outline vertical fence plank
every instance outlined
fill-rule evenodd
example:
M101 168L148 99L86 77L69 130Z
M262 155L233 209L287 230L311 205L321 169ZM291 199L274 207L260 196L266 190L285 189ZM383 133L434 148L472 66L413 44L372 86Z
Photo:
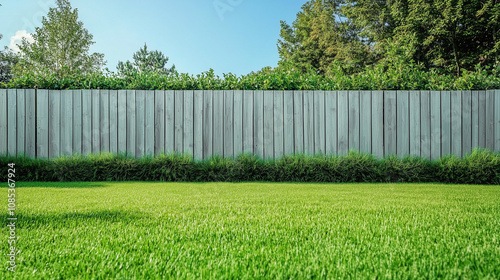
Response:
M194 151L193 155L195 160L202 160L203 158L203 104L204 106L203 99L203 91L198 90L194 92L194 115L193 124L194 130L193 134L194 140L193 147Z
M430 91L430 107L431 113L430 111L431 117L430 115L431 123L431 160L438 160L441 156L441 92L437 91Z
M233 91L227 90L224 93L224 151L224 157L228 158L232 158L234 155L234 126L233 128L234 120L233 108L234 106L234 98Z
M491 151L494 151L494 147L495 143L494 138L495 134L494 133L494 116L495 118L494 109L495 102L494 97L494 90L487 90L486 93L486 131L485 148Z
M214 113L213 120L213 155L224 157L224 92L219 90L213 92L213 115Z
M178 90L174 92L175 98L175 135L174 148L176 153L181 154L185 152L183 147L184 141L183 142L184 130L184 95L182 90Z
M8 113L7 94L7 90L5 89L0 89L0 155L6 155L8 151L8 140L7 142L8 134L8 117L7 119Z
M393 155L397 155L397 116L396 91L385 91L384 94L384 144L385 156Z
M487 108L486 91L480 91L478 94L478 147L482 148L486 148L486 133L487 135L486 128L486 112Z
M60 127L61 135L61 155L71 155L73 150L72 146L73 138L72 140L73 133L73 129L72 131L73 125L73 95L71 90L62 90L61 93L61 129Z
M165 92L165 153L170 154L174 153L175 149L175 111L175 94L173 90L169 90Z
M264 91L264 118L263 122L264 128L264 159L270 159L274 158L274 116L273 112L274 108L274 93L271 91Z
M339 91L338 94L338 155L346 155L349 149L349 106L348 91Z
M117 133L118 141L118 153L123 154L121 153L126 153L127 149L127 94L127 90L120 90L117 94L117 101L118 105L117 109L118 129Z
M116 90L110 90L109 93L109 121L110 137L109 135L110 141L110 146L109 148L111 153L115 154L118 153L118 91Z
M384 91L373 91L372 94L372 150L372 154L380 158L384 157Z
M109 90L101 90L100 97L100 148L101 152L109 152L110 143L109 116Z
M254 122L253 120L254 126L254 154L260 158L264 158L264 91L255 91L254 94Z
M165 91L161 90L156 90L154 94L154 108L155 106L154 113L154 154L157 155L165 153Z
M275 91L274 94L274 159L278 159L284 156L284 136L283 115L284 112L283 107L283 101L284 95L283 91Z
M234 98L234 154L234 158L243 153L243 92L239 90L233 92Z
M325 119L325 91L316 91L314 94L314 115L315 113L314 119L315 141L315 153L321 154L325 154L326 148L326 133L325 128L326 130Z
M360 116L360 127L359 131L360 135L359 151L363 153L372 153L372 92L368 91L361 91L359 98L360 110L359 108Z
M303 92L301 91L293 91L294 99L294 121L293 119L294 125L294 153L297 155L304 153L304 121Z
M11 156L16 156L17 152L17 108L16 103L17 96L16 89L7 89L7 101L8 105L7 114L8 114L7 119L7 136L8 154Z
M42 89L37 91L37 108L36 112L37 116L37 151L36 149L37 158L48 158L49 156L49 103L49 91Z
M472 145L471 143L472 149L478 148L479 146L479 113L480 115L479 106L479 99L480 91L472 91L471 98L471 112L472 128L471 126L472 132Z
M73 100L73 127L73 131L72 140L73 138L72 147L72 153L82 154L82 134L83 130L82 123L82 90L72 90Z
M294 98L292 91L284 91L283 94L283 130L284 144L283 151L284 155L293 155L294 153L294 102L293 104Z
M254 100L253 91L247 90L243 91L243 147L244 153L254 154L253 145L253 130L254 126L253 121L254 107L253 98Z
M144 157L145 153L145 111L146 91L140 90L136 92L135 108L136 112L136 142L135 153L136 158Z
M153 156L155 152L155 99L155 95L153 91L145 92L145 112L144 121L145 125L144 130L144 151L145 155L149 156Z
M459 91L452 91L451 94L451 149L451 153L458 157L462 157L462 98L462 93Z
M425 158L429 160L431 159L431 120L430 97L430 91L420 91L421 113L421 157Z
M194 136L193 132L194 132L193 114L194 94L192 90L184 90L184 125L183 129L184 133L183 137L184 141L183 148L183 153L188 154L192 157L194 156Z
M16 115L17 134L16 139L17 143L16 156L20 156L25 154L25 144L26 136L25 132L26 124L26 108L25 89L19 89L16 91L17 99L16 103L17 117Z
M494 98L495 102L494 109L495 114L494 119L495 123L494 124L494 128L495 144L494 142L495 147L494 151L498 153L499 151L500 153L500 90L495 90L494 93Z
M35 97L36 91L33 89L25 89L26 97L26 130L25 135L26 139L25 152L27 156L31 158L35 158L36 154L36 144L35 140L36 132L36 104L35 100L36 96Z
M203 159L207 159L213 156L213 142L214 141L213 134L213 94L211 90L207 90L203 92L204 105L203 118Z
M338 130L337 125L338 121L337 114L337 92L333 91L325 91L325 119L326 117L325 126L325 135L326 139L325 146L325 151L327 155L333 155L337 154L337 134Z
M409 129L410 127L409 135L409 151L410 155L420 157L421 155L421 104L420 100L421 96L421 91L410 91L409 96Z
M462 94L462 140L461 138L462 146L462 156L464 156L471 153L472 149L472 126L473 128L472 121L472 96L471 91L463 91Z
M349 150L353 150L360 151L360 129L359 106L359 91L349 91L349 146Z
M82 154L85 155L92 153L92 147L93 141L92 134L93 136L92 125L92 90L82 90ZM40 96L40 91L38 91L38 100Z
M397 110L396 108L397 120L397 130L396 134L397 140L397 156L401 157L409 155L410 151L410 141L409 112L409 91L398 91L396 94Z
M304 94L304 150L305 154L312 155L315 153L314 144L314 91L305 91Z
M441 94L441 152L441 156L450 155L451 153L451 95L450 91L443 91Z
M126 94L127 96L126 109L127 115L127 119L126 123L127 127L127 155L132 157L136 157L136 140L137 136L136 125L136 90L127 90Z
M56 90L50 90L49 93L49 157L51 158L56 157L60 155L60 112L61 104L60 106L61 98L61 92Z

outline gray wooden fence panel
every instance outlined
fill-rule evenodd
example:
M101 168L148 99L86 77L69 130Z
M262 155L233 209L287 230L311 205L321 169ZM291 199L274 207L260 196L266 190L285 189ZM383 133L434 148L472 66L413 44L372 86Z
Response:
M16 156L20 156L25 154L25 146L26 138L25 140L26 133L25 135L26 129L25 131L26 123L26 110L25 105L26 105L24 89L18 89L16 93L17 97L16 106L16 111L17 109L16 116L17 131L16 142L17 142L16 149Z
M409 96L409 126L410 130L409 141L409 151L410 155L421 157L421 105L420 100L421 96L420 91L410 91Z
M393 155L397 155L397 116L396 91L384 91L384 117L385 121L384 126L384 134L385 156Z
M396 98L397 106L396 110L397 120L396 136L397 140L397 155L401 157L409 155L410 151L410 142L409 135L410 137L409 116L409 91L398 91L396 94Z
M442 91L441 94L441 152L441 156L451 155L451 95L450 91Z
M372 154L380 158L384 157L384 91L373 91L372 94L372 103L371 101L372 107Z
M360 110L359 103L359 91L349 91L349 127L348 132L349 130L349 150L353 150L360 151L360 115L359 108Z
M136 98L135 102L136 108L136 137L135 156L138 158L145 156L145 124L146 126L145 119L145 103L146 92L142 90L138 90L136 93Z
M360 145L359 151L365 153L372 153L372 108L371 91L364 91L360 93L359 99L360 109L360 141L359 145Z
M189 90L184 92L184 121L183 132L184 132L183 136L184 140L182 153L186 153L192 156L194 155L194 124L193 120L194 114L193 112L194 108L194 95L193 91Z
M494 106L495 102L494 97L494 90L487 90L486 93L486 139L485 148L491 150L489 151L493 151L495 147L494 148L495 143L494 138L494 115L495 117L494 110Z
M472 132L471 139L472 137L472 145L471 145L473 149L480 146L479 143L479 96L480 92L478 91L472 91L471 98L471 118L472 124L471 128Z
M169 90L165 92L165 153L170 154L174 153L175 149L175 110L175 96L173 90Z
M254 91L254 117L253 121L254 127L254 141L253 139L254 147L254 154L262 159L264 156L264 122L263 124L264 116L264 91Z
M61 155L71 155L73 150L72 146L73 138L72 140L73 132L73 95L71 90L65 90L61 92L61 148L60 146L61 151Z
M234 118L234 147L233 145L234 151L234 156L236 157L243 153L243 92L239 90L234 92L234 106L233 110Z
M82 113L81 111L82 117L82 154L85 155L92 153L92 95L92 90L82 90ZM38 91L38 100L40 97L40 91Z
M487 135L486 128L486 109L487 107L486 92L482 91L483 92L479 92L478 97L478 143L478 147L482 148L486 148L486 133Z
M0 155L5 155L7 154L8 138L8 120L7 115L8 117L7 110L8 106L7 101L7 90L5 89L0 89Z
M203 159L208 159L214 154L212 149L214 140L213 137L213 97L213 93L210 89L209 91L203 91L204 104L203 119Z
M7 144L8 154L12 156L17 156L17 108L16 104L17 96L17 89L7 89L7 101L8 105L7 112L8 116L7 119L7 139L8 137Z
M338 155L346 155L349 149L349 108L348 91L339 91L338 94Z
M326 120L325 125L326 141L325 145L326 150L326 154L330 155L333 154L337 154L337 134L338 130L337 125L338 121L337 104L337 92L333 91L326 91L325 94L325 115Z
M26 156L34 158L36 155L36 98L35 94L36 94L34 89L25 89L26 99L26 130L25 134L26 140L25 150ZM81 126L78 130L81 131Z
M324 91L317 91L313 93L314 99L314 140L315 154L325 154L326 149L325 128L325 95Z
M154 155L165 154L165 91L161 90L156 90L154 94L154 108L155 106L154 113Z
M304 94L304 153L309 155L313 155L315 151L314 146L314 98L313 100L314 95L314 91L306 91L302 94Z
M37 90L37 112L36 110L37 117L37 158L49 158L49 96L49 90Z
M452 91L451 94L451 149L451 153L458 157L462 156L462 99L462 93L459 91Z
M175 132L174 149L176 153L182 154L184 151L183 145L184 143L183 139L184 121L184 96L183 91L176 91L174 92L175 98L175 118L174 116L175 124Z
M144 136L144 153L149 156L153 156L155 152L155 142L154 144L155 138L155 97L154 92L150 91L145 93L145 115L144 120L145 124L144 131L145 135Z
M74 154L82 154L82 134L83 130L82 123L82 90L72 90L73 100L73 132L72 139L73 137L72 146L73 147L72 152Z
M303 91L293 91L294 99L294 152L296 155L304 153L304 116L303 95Z
M441 155L441 93L438 91L433 91L430 93L431 125L431 159L434 160L439 159Z
M254 154L253 145L253 139L254 131L253 133L254 126L253 121L254 107L253 102L254 100L253 91L245 90L243 93L243 147L244 153Z
M119 121L118 114L118 91L116 90L110 90L109 93L109 130L110 136L109 142L110 140L110 152L114 154L118 153L118 125Z
M126 120L127 126L127 154L132 157L136 157L136 140L137 136L136 125L136 90L128 90L126 94L127 94L127 122Z
M117 130L118 144L118 153L126 153L127 149L127 90L119 90L117 96L118 110L117 110L118 132Z
M270 159L274 158L274 113L274 92L270 91L265 91L264 94L264 124L263 122L264 128L264 159Z
M431 160L431 114L430 95L430 91L423 91L420 93L421 109L421 157Z
M100 95L100 152L109 152L110 143L109 116L109 90L101 90Z
M274 158L279 159L284 155L284 135L283 114L284 113L283 106L283 97L284 99L283 91L275 91L274 94L274 145Z
M224 149L223 153L224 157L228 157L230 158L234 157L234 114L233 110L234 104L233 91L224 91L224 111L223 109L224 115Z
M220 156L224 156L224 129L223 131L224 125L224 95L223 91L213 91L213 115L214 113L213 120L213 155Z
M463 91L462 94L462 138L461 140L462 144L462 156L464 156L471 153L472 149L472 96L470 91Z
M193 124L194 130L193 141L194 139L193 148L194 152L193 155L195 160L203 160L203 104L204 106L203 99L203 91L195 91L194 94Z
M500 90L495 90L494 95L495 100L495 104L494 108L495 112L494 120L495 120L494 126L495 152L500 152Z
M56 157L60 155L60 116L61 116L60 112L61 104L60 106L61 98L61 91L51 90L49 92L49 157L51 158Z
M284 155L293 155L294 153L294 108L294 99L293 92L283 92L283 104L284 116L283 114L284 128Z

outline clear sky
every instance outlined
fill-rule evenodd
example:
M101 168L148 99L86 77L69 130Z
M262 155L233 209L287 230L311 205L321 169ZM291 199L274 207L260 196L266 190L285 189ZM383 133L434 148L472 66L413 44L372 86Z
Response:
M118 61L132 60L132 55L147 42L149 50L159 50L169 57L168 66L175 64L177 70L182 73L197 74L212 69L219 75L230 72L237 75L243 75L266 66L276 66L279 59L276 43L279 37L280 27L280 19L292 23L306 0L144 0L140 1L120 0L70 0L72 7L78 9L79 18L94 37L95 42L90 51L104 53L108 68L115 72ZM31 33L41 25L42 16L47 14L49 7L55 7L55 0L0 0L0 32L4 37L0 42L0 46L8 46L24 33Z

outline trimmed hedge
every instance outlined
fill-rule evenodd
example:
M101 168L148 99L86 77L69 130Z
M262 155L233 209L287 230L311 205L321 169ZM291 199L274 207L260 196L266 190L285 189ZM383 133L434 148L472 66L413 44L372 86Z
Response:
M104 154L84 156L79 155L52 159L32 159L25 157L0 157L0 165L5 167L12 162L16 164L17 181L58 181L62 182L79 181L148 181L193 182L231 182L254 181L289 182L329 182L336 183L359 182L375 183L404 182L431 182L465 184L500 184L500 154L477 149L462 159L452 156L448 156L435 161L412 157L399 158L394 155L380 160L371 155L351 151L347 156L286 156L278 160L264 160L248 155L242 155L234 159L214 157L204 161L195 161L188 155L164 155L136 159L121 155ZM5 172L3 181L7 181Z

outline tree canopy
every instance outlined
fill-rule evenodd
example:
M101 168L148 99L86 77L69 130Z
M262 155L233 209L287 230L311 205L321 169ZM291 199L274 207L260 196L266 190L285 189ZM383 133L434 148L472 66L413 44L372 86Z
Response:
M175 65L169 68L165 67L169 59L162 52L158 51L148 51L146 43L143 48L142 48L133 55L134 62L127 61L124 63L120 61L117 66L117 71L119 76L132 76L138 74L150 74L152 73L164 75L169 75L175 73Z

